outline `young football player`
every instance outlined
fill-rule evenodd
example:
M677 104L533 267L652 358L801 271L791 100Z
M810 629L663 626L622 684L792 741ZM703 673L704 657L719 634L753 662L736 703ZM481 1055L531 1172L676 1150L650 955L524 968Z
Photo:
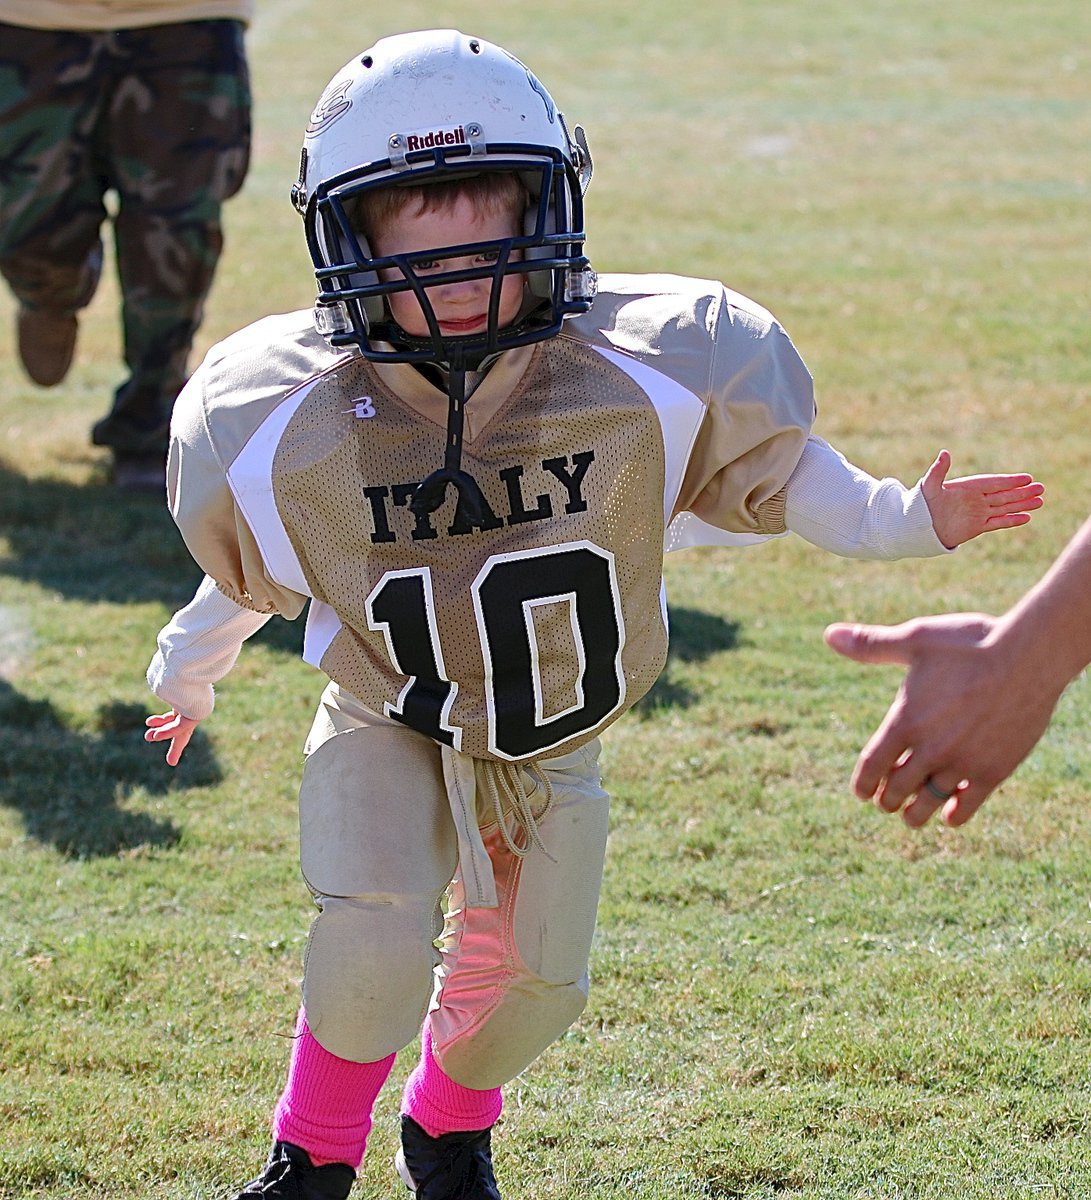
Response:
M592 173L587 144L528 69L500 48L451 30L387 37L349 63L326 88L309 122L295 194L320 286L316 311L269 317L215 346L182 394L173 417L169 506L206 580L161 633L148 682L171 711L149 718L148 740L170 742L166 761L175 765L245 640L274 613L293 619L309 604L304 655L329 677L306 747L300 798L301 869L316 903L288 1077L274 1115L272 1156L241 1197L333 1200L347 1196L363 1157L374 1103L400 1048L419 1038L421 1056L404 1089L398 1173L418 1200L498 1200L489 1135L501 1112L502 1090L581 1013L607 835L608 800L598 778L599 734L653 685L667 654L662 552L700 542L740 543L792 530L839 555L888 558L941 553L979 534L1027 522L1043 491L1027 474L945 480L951 459L943 451L915 488L869 477L812 434L813 382L787 335L767 311L716 283L666 276L607 276L598 282L583 251L582 196Z

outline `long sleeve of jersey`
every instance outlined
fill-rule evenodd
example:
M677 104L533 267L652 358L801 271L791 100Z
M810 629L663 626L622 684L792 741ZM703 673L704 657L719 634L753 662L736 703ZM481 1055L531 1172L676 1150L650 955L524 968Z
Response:
M909 489L892 477L878 480L850 462L828 443L811 435L784 491L784 520L788 529L815 545L843 557L888 560L939 555L949 551L937 538L920 483Z
M197 720L207 717L214 708L214 685L226 675L235 663L243 643L268 621L270 614L257 613L236 603L221 591L210 577L205 576L190 603L176 613L158 636L158 648L148 668L147 679L152 692L184 716Z

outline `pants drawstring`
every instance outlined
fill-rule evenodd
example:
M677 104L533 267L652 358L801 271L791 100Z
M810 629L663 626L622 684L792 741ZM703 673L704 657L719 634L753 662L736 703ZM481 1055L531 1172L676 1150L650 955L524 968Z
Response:
M524 858L532 846L542 852L551 861L557 861L549 853L541 839L537 824L550 810L554 799L552 785L547 773L533 760L525 764L526 768L537 780L544 790L545 800L536 814L528 795L521 765L509 763L489 763L485 773L488 789L502 837L511 853L517 857ZM503 809L504 797L508 800L517 824L526 834L526 845L518 845L508 828Z
M496 907L497 901L491 861L484 846L476 812L477 774L475 762L483 768L480 773L504 843L515 857L524 858L532 847L556 862L543 844L537 825L552 807L554 796L552 784L544 767L532 760L521 764L474 759L447 746L442 746L441 751L446 789L457 832L460 863L467 905L473 907ZM541 788L545 799L536 809L532 803L523 771L529 772ZM505 801L518 828L514 835L508 826ZM523 845L518 844L518 829L524 831Z

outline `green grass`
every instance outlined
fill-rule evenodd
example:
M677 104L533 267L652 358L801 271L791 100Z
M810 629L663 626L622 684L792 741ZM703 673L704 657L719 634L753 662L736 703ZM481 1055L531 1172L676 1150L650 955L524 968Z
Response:
M896 620L925 610L1004 607L1038 575L1088 512L1087 244L1091 244L1088 165L1091 10L1062 0L1006 5L782 0L671 11L649 4L402 3L393 18L291 0L264 0L250 39L258 119L253 175L228 211L228 245L197 350L264 312L306 306L312 291L299 225L287 202L304 117L323 83L351 52L390 30L451 23L501 42L528 60L590 137L597 171L588 200L591 255L601 270L667 270L723 279L777 312L818 378L821 432L870 469L912 481L945 444L958 472L1030 468L1048 485L1048 505L1028 529L977 541L942 562L851 564L789 539L749 552L692 552L667 564L675 644L661 683L604 741L613 823L589 1007L580 1022L509 1088L496 1157L503 1191L513 1199L982 1200L1091 1195L1088 1055L1091 1032L1091 840L1088 682L1073 685L1040 747L967 829L909 831L848 795L850 764L896 688L896 671L859 668L826 652L819 631L832 618ZM322 680L298 661L299 628L278 622L249 645L178 773L141 742L142 716L156 707L142 680L158 627L190 594L198 576L160 504L115 496L86 433L119 380L116 286L108 279L82 324L79 361L62 389L35 390L15 365L9 298L0 299L0 1059L0 1197L57 1200L217 1197L259 1164L287 1055L310 907L296 867L295 797L302 745ZM354 1195L374 1200L399 1194L389 1168L404 1055L380 1104L372 1151Z

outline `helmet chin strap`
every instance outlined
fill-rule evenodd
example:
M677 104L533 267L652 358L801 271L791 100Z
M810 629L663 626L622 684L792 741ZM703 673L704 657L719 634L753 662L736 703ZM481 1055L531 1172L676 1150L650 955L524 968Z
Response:
M483 522L487 506L478 484L461 466L465 403L467 362L463 354L457 351L447 362L448 414L444 466L431 474L414 490L408 505L415 516L424 516L437 510L443 504L448 484L453 484L458 492L459 506L472 524L479 525Z

